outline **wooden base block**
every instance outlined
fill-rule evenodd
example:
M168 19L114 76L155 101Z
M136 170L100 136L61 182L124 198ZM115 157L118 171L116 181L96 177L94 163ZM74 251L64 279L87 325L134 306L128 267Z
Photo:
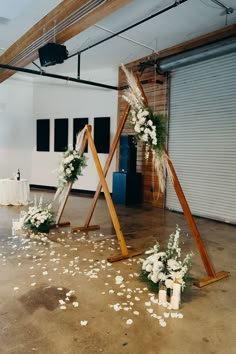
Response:
M60 227L69 226L70 224L70 222L69 221L65 221L63 222L59 222L61 223L51 225L50 228Z
M117 261L121 261L120 260L129 258L134 257L143 253L143 251L132 251L134 252L130 252L126 255L121 254L119 255L114 256L107 258L107 261L112 263Z
M230 272L223 271L216 273L216 276L214 277L209 276L198 281L193 284L200 288L212 283L216 281L220 280L229 276L230 276Z
M70 224L70 222L68 221L63 221L65 222L61 222L56 225L56 226L60 227L69 226Z
M72 228L72 232L81 231L87 231L100 229L100 226L98 225L90 225L88 226L74 227Z

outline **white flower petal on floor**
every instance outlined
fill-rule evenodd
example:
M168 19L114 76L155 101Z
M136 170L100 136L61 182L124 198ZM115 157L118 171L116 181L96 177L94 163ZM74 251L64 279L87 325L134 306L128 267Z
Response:
M74 307L78 307L79 306L79 302L74 301L72 304Z
M166 327L167 324L166 323L162 318L161 320L160 318L159 323L161 327Z
M80 322L81 326L86 326L88 323L89 322L85 320L81 320Z
M132 319L128 319L126 322L127 325L129 325L133 324L133 320Z
M147 312L149 312L151 314L152 314L154 310L152 308L148 308L147 310L146 308Z
M116 311L120 311L122 308L120 304L118 303L114 305L113 306L114 310Z

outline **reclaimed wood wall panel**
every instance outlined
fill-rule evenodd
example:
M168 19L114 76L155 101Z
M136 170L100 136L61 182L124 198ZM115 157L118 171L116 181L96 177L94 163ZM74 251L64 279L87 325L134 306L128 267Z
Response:
M157 55L154 55L126 65L127 69L132 71L138 76L140 80L158 80L163 82L163 84L153 83L147 83L142 85L149 104L155 111L155 112L167 115L168 107L168 101L167 96L168 88L167 77L157 74L154 67L146 68L142 75L138 70L138 64L143 61L155 59ZM164 204L164 199L163 195L159 193L158 179L152 167L151 155L148 161L145 161L143 145L139 143L137 146L137 172L143 173L143 191L144 203L148 203L154 206L163 208ZM120 116L121 117L126 105L126 101L122 97L122 90L119 95L118 104L118 121ZM128 117L125 125L122 134L134 134L133 126L131 124ZM121 87L127 84L125 75L120 67L119 72L119 86Z

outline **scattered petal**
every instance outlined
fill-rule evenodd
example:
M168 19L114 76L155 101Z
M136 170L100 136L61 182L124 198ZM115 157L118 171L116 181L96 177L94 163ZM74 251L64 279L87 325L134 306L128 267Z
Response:
M89 322L85 320L81 320L80 322L81 326L86 326L88 323Z
M147 312L152 313L153 313L154 310L150 308L149 309L148 307Z
M166 323L164 320L160 320L159 323L161 327L166 327L167 324Z

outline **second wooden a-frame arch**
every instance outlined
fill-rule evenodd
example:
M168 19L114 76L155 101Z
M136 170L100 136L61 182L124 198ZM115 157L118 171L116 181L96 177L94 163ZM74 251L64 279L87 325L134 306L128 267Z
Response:
M199 231L193 217L185 196L170 158L168 157L168 162L169 168L172 173L172 182L177 196L181 205L188 225L190 229L207 274L207 276L196 283L200 288L204 286L229 276L231 274L226 271L216 272L214 268ZM92 230L100 227L97 225L90 225L90 224L102 187L104 191L106 199L110 200L108 193L110 197L109 189L105 193L104 186L106 184L105 179L118 144L125 123L131 107L127 104L118 125L118 128L113 141L110 152L107 158L103 171L100 166L98 170L99 170L100 181L98 185L89 211L87 217L83 226L73 227L72 231L83 230ZM121 238L118 230L117 236L120 243L122 254L116 257L114 257L109 261L116 261L129 256L127 248L125 244L123 233ZM145 100L146 105L148 105L147 98L138 79L137 82ZM91 135L88 128L88 140L90 147L94 145ZM95 154L96 150L94 146L95 153L91 147L94 160L100 163L98 158ZM110 211L110 206L113 205L112 200L108 205L111 215L113 214L113 206ZM64 207L62 205L62 211L58 220L59 224ZM65 203L66 203L72 185L71 184ZM168 156L167 149L163 147L167 155ZM119 221L116 226L119 228ZM136 252L136 254L140 254L142 252ZM117 224L113 222L114 226Z

